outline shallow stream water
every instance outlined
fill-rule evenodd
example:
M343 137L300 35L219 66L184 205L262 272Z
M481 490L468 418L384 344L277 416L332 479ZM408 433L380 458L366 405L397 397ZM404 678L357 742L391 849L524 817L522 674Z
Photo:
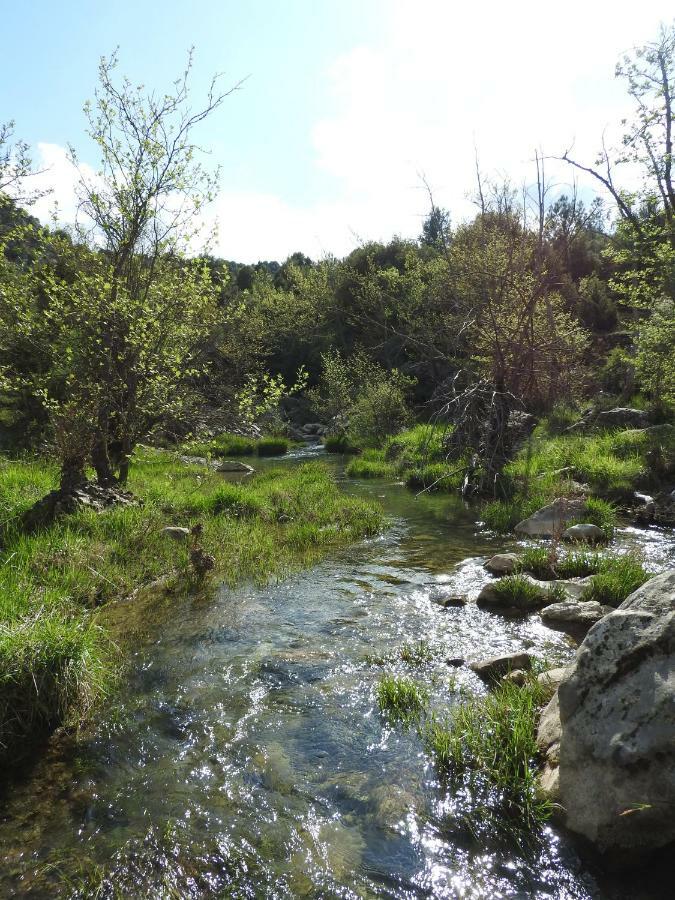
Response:
M390 520L384 534L332 555L313 568L260 588L219 589L207 597L153 597L113 611L133 650L131 671L115 704L80 743L54 741L49 753L4 796L0 824L0 897L102 897L579 898L621 896L620 888L605 885L591 866L581 861L570 839L548 827L531 846L514 850L466 827L471 797L440 783L416 733L384 724L377 709L375 687L385 669L424 681L439 714L482 685L467 668L450 668L446 658L474 659L523 648L553 664L571 661L575 647L567 637L543 626L538 617L510 621L475 607L444 608L434 601L448 593L475 596L488 578L482 566L485 557L515 544L481 532L470 512L455 498L425 495L417 498L399 484L350 482L342 477L342 461L333 461L347 491L380 500ZM642 546L655 570L675 562L672 536L624 528L619 543ZM422 638L432 647L433 659L417 669L398 661L378 666L378 659ZM312 453L308 450L283 462L291 466Z

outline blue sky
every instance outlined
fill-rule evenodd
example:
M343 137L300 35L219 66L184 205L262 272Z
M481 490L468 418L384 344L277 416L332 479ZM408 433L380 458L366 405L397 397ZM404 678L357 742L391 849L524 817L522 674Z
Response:
M478 147L483 168L498 176L508 173L516 183L528 180L535 146L556 154L573 142L578 153L592 160L602 133L626 111L622 91L613 78L614 63L622 52L654 35L660 21L670 21L672 6L662 0L644 0L638 5L570 1L563 6L514 0L508 4L490 0L471 6L451 0L223 0L104 2L27 0L22 4L0 0L4 41L0 81L0 120L15 119L18 133L33 145L65 219L72 213L72 176L63 149L72 142L83 160L95 167L97 159L84 132L83 103L94 91L98 58L119 46L120 71L149 86L162 87L181 71L189 46L195 45L194 94L200 96L213 72L221 71L225 85L250 77L201 130L200 139L224 173L212 216L218 220L218 253L245 261L284 256L298 248L316 258L325 252L344 253L363 239L417 234L428 204L419 178L423 172L434 188L437 200L450 208L455 221L469 215L474 147ZM562 186L571 173L551 167L549 174ZM37 211L46 216L46 202Z

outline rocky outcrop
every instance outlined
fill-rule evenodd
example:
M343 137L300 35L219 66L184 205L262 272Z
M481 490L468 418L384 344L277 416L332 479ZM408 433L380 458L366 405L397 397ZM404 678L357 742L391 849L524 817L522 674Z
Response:
M166 526L161 529L161 533L177 541L182 541L187 540L191 533L189 528L181 526Z
M601 605L596 601L579 602L574 600L566 600L548 605L542 609L540 615L545 625L556 630L563 631L577 641L581 641L586 635L592 626L596 624L603 617L613 611L611 607Z
M549 538L560 535L571 520L580 518L584 512L585 504L584 499L576 499L558 498L550 504L540 509L531 516L518 523L515 528L516 533L529 536Z
M643 429L649 426L649 415L643 410L621 407L599 412L592 411L586 414L582 419L565 430L569 432L586 432L596 428Z
M547 761L541 784L563 805L566 825L620 862L635 862L651 851L675 842L675 634L675 568L648 581L591 629L578 650L576 661L541 718L538 743Z

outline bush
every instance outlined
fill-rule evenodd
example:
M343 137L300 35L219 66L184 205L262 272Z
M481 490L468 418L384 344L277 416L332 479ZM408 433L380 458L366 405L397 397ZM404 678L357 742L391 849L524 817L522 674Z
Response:
M214 438L211 443L212 453L215 455L224 457L229 456L241 456L254 455L256 451L256 443L255 439L234 434L224 433Z

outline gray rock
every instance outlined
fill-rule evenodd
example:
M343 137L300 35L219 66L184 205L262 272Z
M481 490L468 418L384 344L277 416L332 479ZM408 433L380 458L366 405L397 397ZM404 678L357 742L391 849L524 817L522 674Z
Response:
M460 667L465 665L466 659L459 657L448 657L445 661L448 666L455 667Z
M567 666L565 667L558 667L546 670L540 673L537 677L538 683L544 687L547 687L555 691L559 686L562 681L571 671L571 666Z
M501 554L497 554L485 562L484 566L487 571L494 575L508 575L513 573L516 569L520 558L518 554L514 553L505 553Z
M529 517L517 524L515 528L515 533L537 537L550 537L560 535L570 520L580 517L584 509L584 501L580 499L557 498L550 504L542 508Z
M514 669L502 677L502 681L505 682L514 684L518 686L522 686L525 684L527 677L527 673L521 669Z
M497 681L510 672L517 670L530 670L532 663L532 657L527 652L518 652L484 659L470 664L470 668L483 680L487 682L492 682Z
M560 800L566 812L566 825L621 861L636 862L647 853L675 841L675 581L675 568L648 581L591 629L581 645L570 676L561 682L557 695L560 709L559 778ZM544 715L540 728L545 730Z
M536 593L531 596L514 598L502 596L499 591L499 580L488 582L481 590L476 600L477 605L482 608L508 616L520 616L537 611L543 607L550 604L552 591L558 592L563 591L567 599L578 599L585 587L583 580L540 581L525 573L523 578L536 588Z
M467 603L466 598L458 595L452 595L434 594L431 598L434 603L444 608L457 607L464 607Z
M161 532L177 541L184 541L190 536L190 528L179 526L166 526L161 529Z
M251 474L255 471L253 467L240 461L232 460L223 460L216 466L216 471L226 473L234 473Z
M570 542L598 543L607 541L605 533L599 526L588 523L580 523L567 528L562 535L563 540Z
M540 787L553 803L558 803L560 799L559 759L562 728L560 718L558 694L557 689L543 711L539 723L537 735L537 745L544 760L543 766L539 776Z
M542 609L540 614L543 622L550 627L565 632L578 641L582 640L593 625L606 615L612 611L611 607L603 606L596 601L579 602L574 600L567 600L554 603Z
M646 428L649 424L649 414L643 410L628 408L618 407L613 409L598 413L595 420L599 426L604 427L639 428Z

